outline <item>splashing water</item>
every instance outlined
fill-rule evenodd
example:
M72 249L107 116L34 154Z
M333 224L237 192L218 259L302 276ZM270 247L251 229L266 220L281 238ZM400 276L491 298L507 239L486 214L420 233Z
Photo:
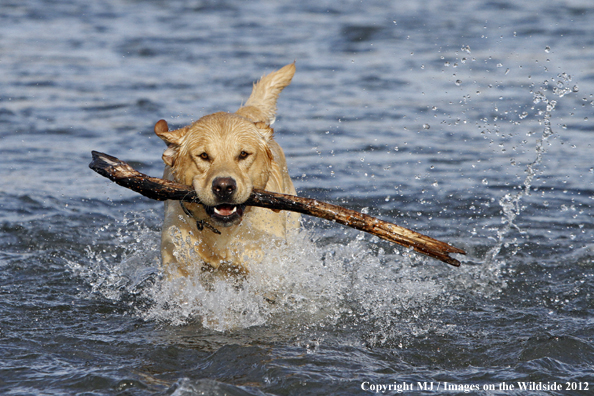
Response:
M127 214L118 226L112 246L97 245L87 248L88 264L70 263L70 267L90 285L92 298L98 294L116 304L125 304L131 314L147 321L176 326L195 323L207 328L220 331L257 326L265 324L285 329L316 328L339 325L364 328L368 343L379 344L402 339L404 333L429 331L430 324L422 319L430 315L437 300L450 304L455 298L449 289L478 289L487 294L501 290L501 283L489 290L487 283L494 281L482 279L478 267L469 267L454 274L451 269L408 251L386 253L377 238L361 234L345 243L326 243L307 229L300 230L286 242L271 241L265 248L268 254L243 278L225 278L202 272L186 277L167 279L160 268L159 233L146 225L147 212ZM97 231L98 236L113 232L108 225Z
M536 106L541 103L545 105L545 109L537 111L537 114L540 118L539 123L544 126L542 134L540 138L536 140L535 150L536 154L534 160L527 165L525 170L526 176L522 185L518 192L514 194L510 193L505 194L499 201L503 211L502 226L497 232L497 243L486 253L484 261L488 266L492 265L504 244L505 238L512 228L516 228L520 233L525 233L513 223L520 214L522 209L520 202L524 196L530 195L530 190L539 165L546 151L545 144L554 133L551 124L551 120L557 101L549 98L542 92L547 90L548 81L545 81L545 87L533 94L533 105L532 110L535 110ZM562 73L557 76L557 80L552 79L556 84L553 88L553 93L560 98L569 93L578 92L577 84L570 88L571 76L565 73ZM526 118L527 114L523 113L520 118Z
M150 309L138 313L145 319L169 322L175 325L185 324L198 318L203 326L220 331L235 328L243 328L260 325L272 320L274 323L276 315L290 312L297 313L287 320L299 323L307 316L309 323L321 320L332 320L341 313L340 300L344 293L345 275L338 262L328 263L324 266L320 266L318 261L310 258L319 254L309 240L307 231L292 236L291 243L279 243L271 240L263 247L267 252L263 260L244 277L239 278L218 276L207 272L198 272L189 276L168 280L164 279L145 293L154 303ZM179 249L186 249L182 242Z
M128 214L117 227L115 245L88 247L87 253L90 264L71 263L71 268L88 281L92 294L99 294L115 303L126 303L134 315L144 320L176 326L193 323L218 331L264 325L287 327L339 325L365 328L366 341L372 344L390 344L406 338L407 333L416 335L436 330L439 322L423 320L445 307L455 304L459 290L484 295L498 294L508 285L499 277L503 263L495 262L513 227L523 233L515 223L522 210L521 201L530 191L545 153L548 140L554 134L551 121L557 102L545 95L549 82L533 95L533 108L543 128L542 134L536 141L534 160L526 165L524 181L516 193L507 193L499 201L503 213L495 244L485 255L482 266L464 266L453 273L427 259L408 252L386 253L377 239L360 234L348 242L324 243L307 230L302 230L291 237L289 242L272 241L263 248L267 253L245 278L235 279L218 277L203 273L172 279L165 278L160 268L159 233L145 224L146 212ZM564 73L557 76L552 92L558 98L577 91L577 86L570 86L571 77ZM112 231L106 226L97 231L99 236ZM180 252L186 251L184 241L179 240ZM520 120L529 115L521 113Z
M69 266L74 273L85 279L90 286L92 294L99 294L108 299L116 301L122 299L124 295L137 290L146 282L153 282L158 275L159 251L159 236L145 224L148 219L157 215L151 211L127 213L122 220L116 223L115 238L113 238L112 226L108 224L100 228L96 232L97 237L92 245L86 247L86 253L89 261L83 264L70 261ZM106 242L96 242L106 238Z
M70 263L71 269L85 279L94 295L98 294L117 304L125 303L132 314L144 320L176 326L194 323L219 331L263 325L298 328L302 326L322 327L339 325L364 328L365 340L372 345L400 342L408 336L435 331L440 324L435 320L424 320L445 307L455 305L460 290L485 296L500 293L507 285L500 275L503 264L495 261L513 227L522 232L514 223L522 211L521 200L528 195L545 153L548 140L553 134L551 119L557 103L545 95L546 87L533 94L533 107L543 128L542 135L536 142L534 160L526 165L524 181L518 192L505 194L499 201L503 214L495 245L485 255L482 266L465 266L453 272L425 258L406 251L386 253L378 239L361 234L347 242L325 243L307 230L299 231L286 242L272 240L262 249L267 252L263 260L242 279L222 278L203 273L167 280L160 268L160 232L146 225L146 218L158 214L143 212L127 214L116 229L114 242L87 247L88 264ZM551 92L558 97L577 91L577 86L570 87L571 76L560 73ZM97 231L98 239L114 232L107 225ZM183 240L178 242L180 253L187 250ZM520 118L525 119L528 113L521 113Z
M308 231L302 231L292 236L290 244L271 240L264 248L267 252L262 261L244 278L222 277L199 271L191 276L167 279L160 270L159 233L148 228L141 218L147 213L127 215L122 221L117 231L116 247L95 246L86 248L90 264L70 263L71 269L87 281L91 288L91 294L98 294L116 303L122 302L127 303L134 314L146 320L175 325L183 325L197 320L205 327L220 331L261 325L267 322L283 321L284 325L302 323L333 322L339 317L343 308L341 304L348 282L342 263L338 260L319 260L324 255L311 240ZM110 231L110 226L97 230L98 235ZM184 241L180 241L180 250L186 249ZM284 313L295 313L288 318Z

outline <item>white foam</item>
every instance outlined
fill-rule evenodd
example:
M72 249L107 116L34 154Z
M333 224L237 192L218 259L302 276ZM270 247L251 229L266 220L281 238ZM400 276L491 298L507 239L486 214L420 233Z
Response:
M345 230L345 237L336 242L324 242L315 232L304 230L293 235L289 242L271 241L264 248L266 253L261 263L251 266L249 274L242 280L224 278L200 271L189 277L167 279L162 276L159 266L159 233L143 224L142 217L147 213L136 213L128 216L117 229L119 249L125 249L119 254L106 254L93 247L88 248L89 263L82 264L72 263L71 267L88 281L93 295L98 294L115 302L128 304L132 314L145 320L175 326L198 323L205 328L222 331L266 325L284 329L321 328L331 326L365 326L369 342L382 343L400 338L406 333L428 331L436 325L419 326L415 319L426 317L431 310L450 305L461 288L483 294L499 293L505 285L499 278L498 266L491 271L483 266L466 266L454 268L410 252L387 253L378 246L379 240L363 234L353 237L353 233ZM113 230L107 227L98 231L99 235L113 234ZM180 248L184 248L184 241L178 241Z

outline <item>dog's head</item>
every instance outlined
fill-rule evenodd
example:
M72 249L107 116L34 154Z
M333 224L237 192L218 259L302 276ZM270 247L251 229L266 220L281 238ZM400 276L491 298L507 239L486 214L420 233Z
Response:
M155 132L169 144L163 156L164 162L171 167L176 181L193 186L208 215L218 224L222 226L236 224L240 221L244 211L244 203L249 197L253 188L264 189L269 177L273 156L267 143L272 136L273 130L267 125L260 122L255 123L239 115L224 113L215 113L203 117L193 124L177 130L169 131L164 120L159 121L155 127Z
M270 176L274 157L268 144L272 138L273 131L270 126L274 120L278 95L290 82L295 70L294 64L290 64L279 70L264 77L255 85L246 105L233 114L221 112L208 115L203 117L191 125L170 131L165 120L160 120L155 126L155 133L167 143L168 147L163 155L164 163L171 167L176 181L194 187L207 215L218 225L227 226L240 223L245 210L245 203L254 188L264 189Z

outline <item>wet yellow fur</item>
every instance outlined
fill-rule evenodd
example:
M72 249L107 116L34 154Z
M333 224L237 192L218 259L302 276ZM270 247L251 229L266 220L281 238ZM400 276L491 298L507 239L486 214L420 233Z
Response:
M295 195L295 189L289 176L283 151L273 138L273 131L270 126L274 121L278 94L290 83L295 71L295 64L290 64L264 77L255 85L247 102L235 114L222 112L207 115L190 125L170 132L165 122L161 121L155 125L155 133L169 145L162 156L166 165L164 177L185 184L193 186L202 202L210 206L218 204L210 186L216 177L232 177L238 185L231 204L245 203L253 188ZM165 272L171 276L184 276L203 269L242 273L249 270L249 265L257 262L257 256L262 254L261 245L272 236L284 239L288 230L299 226L298 214L247 206L240 223L224 227L214 224L201 204L185 204L193 219L185 214L178 201L166 201L165 206L165 217L162 232L161 254ZM214 225L222 234L218 235L206 228L201 231L197 229L196 220L202 220ZM241 158L242 151L250 154L245 158ZM184 247L180 250L180 237Z

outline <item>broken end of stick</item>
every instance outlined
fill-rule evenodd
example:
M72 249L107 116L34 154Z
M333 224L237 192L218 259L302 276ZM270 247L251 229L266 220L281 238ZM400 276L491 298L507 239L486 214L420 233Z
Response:
M92 160L88 167L103 176L108 178L114 182L116 179L136 177L140 174L132 168L129 164L107 154L96 151L92 151Z
M151 199L162 201L169 200L177 200L196 203L200 202L191 186L184 185L167 180L148 176L137 171L128 164L115 157L96 151L92 151L92 162L88 165L91 169L119 185L129 189Z
M122 164L122 161L115 157L111 156L107 154L96 151L92 151L92 162L88 165L92 170L102 169L109 166L117 166Z
M113 180L113 174L108 170L121 165L123 161L121 161L115 157L96 151L92 151L92 160L90 164L89 163L89 168L103 176Z
M450 257L450 254L453 253L465 255L466 253L464 250L456 248L448 244L448 249L439 249L431 248L426 245L413 245L413 249L418 252L422 254L436 259L446 263L453 266L458 267L462 264L456 258Z
M446 263L456 267L460 267L461 263L460 261L456 259L449 256L449 255L450 254L446 255L444 259L440 259ZM457 253L460 254L466 254L465 252L463 253Z
M92 155L93 159L91 163L89 163L89 168L101 175L111 180L112 178L110 174L105 167L110 167L109 162L105 162L101 157L101 153L94 151L92 151Z
M461 265L460 261L454 258L450 257L451 253L463 255L467 255L465 251L461 249L448 244L447 245L449 249L446 255L448 259L447 263L454 266L458 267Z
M120 165L124 162L117 158L104 153L92 150L91 152L93 160L89 165L90 168L93 169L101 164L105 164L111 166Z
M374 226L372 232L379 237L406 247L412 248L417 252L436 259L456 267L460 266L460 261L450 256L452 253L465 255L466 252L445 242L402 227L395 224L375 219L373 219Z
M456 254L466 255L466 252L464 250L460 249L439 240L440 243L438 247L427 248L429 246L415 246L415 250L419 251L419 252L429 256L456 267L460 267L461 262L455 258L449 256L453 253Z

